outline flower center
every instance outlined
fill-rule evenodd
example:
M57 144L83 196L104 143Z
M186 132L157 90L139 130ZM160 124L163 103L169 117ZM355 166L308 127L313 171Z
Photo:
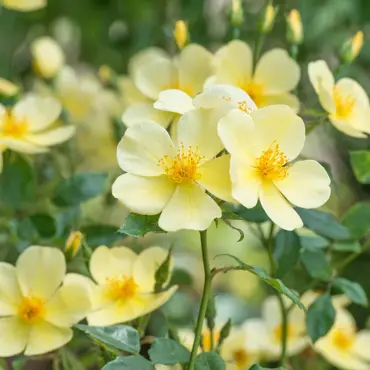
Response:
M249 360L249 357L247 352L243 349L240 349L233 352L233 357L236 365L238 369L243 369L247 364Z
M280 325L276 326L273 331L274 338L277 342L281 342L281 341L283 337L283 328L281 323ZM294 327L292 325L288 324L287 329L287 338L290 339L294 337L296 332L294 329Z
M247 92L250 97L259 108L262 104L263 106L263 89L262 85L260 85L256 84L252 82L248 84L243 86L242 89L246 92Z
M353 345L355 338L355 337L352 332L345 331L341 329L336 329L332 335L332 338L334 346L335 346L341 350L347 350Z
M138 286L132 277L122 276L116 276L112 277L106 278L107 291L107 295L110 299L114 300L118 300L125 301L135 296L137 292Z
M238 109L248 114L251 114L253 111L253 109L249 107L247 102L245 101L239 101L241 102L237 102Z
M23 297L21 302L18 307L18 316L23 320L27 322L35 321L36 320L43 317L45 313L45 305L44 301L39 298L32 296L25 296L27 297Z
M179 184L199 180L201 175L200 175L198 167L200 162L204 157L199 155L198 148L194 148L190 145L186 150L182 143L181 146L174 158L172 158L166 155L158 161L158 166L164 169L165 173L171 181Z
M4 119L2 126L0 126L0 134L4 136L9 136L15 138L19 138L23 137L27 134L29 127L28 122L25 120L18 120L13 116L11 112L7 112L4 117L3 119Z
M204 329L202 333L202 347L205 353L211 351L211 331L208 329ZM220 334L218 331L214 330L213 331L213 341L214 345L217 344L220 338Z
M288 171L289 167L288 160L287 156L279 149L279 145L274 141L267 150L262 152L261 156L256 159L256 167L259 171L262 178L269 180L277 181L282 180L288 176Z
M342 95L338 89L334 87L334 100L336 108L336 116L340 118L348 118L351 114L354 108L356 102L355 98L349 95Z

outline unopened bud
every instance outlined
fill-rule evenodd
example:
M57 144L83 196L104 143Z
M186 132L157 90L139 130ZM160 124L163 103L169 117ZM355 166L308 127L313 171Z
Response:
M350 63L352 62L357 58L361 51L363 45L364 39L364 35L362 31L358 31L352 38L346 41L342 47L341 56L342 61L346 63Z
M240 26L244 21L244 12L242 7L241 0L232 0L231 17L231 24L234 26Z
M182 50L187 43L189 38L188 29L187 23L186 22L182 20L177 20L175 26L173 33L174 38L176 42L177 46L179 50Z
M287 39L290 44L293 44L298 45L302 43L303 39L303 27L300 14L298 10L294 9L288 14L288 15L286 19L287 21Z
M12 97L18 94L20 90L19 86L16 85L10 81L7 80L0 77L0 96L5 97Z
M260 33L264 34L268 33L272 30L278 12L278 8L277 6L273 6L271 2L266 6L266 7L263 12L260 21Z
M82 244L83 240L84 237L82 233L78 231L72 231L69 236L66 243L65 248L65 252L68 258L71 259L76 255L80 248Z

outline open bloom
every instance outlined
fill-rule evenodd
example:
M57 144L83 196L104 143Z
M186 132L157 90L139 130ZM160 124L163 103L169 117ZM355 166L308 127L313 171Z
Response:
M93 253L90 262L90 272L97 285L90 284L93 307L93 312L89 314L87 318L90 325L99 326L111 325L126 322L145 315L153 311L162 305L172 296L176 289L176 286L160 293L154 293L155 281L155 273L167 257L168 252L158 247L152 247L145 250L138 255L130 249L124 246L111 248L104 246L100 246Z
M354 319L349 312L343 309L337 309L335 323L329 332L325 337L321 338L315 343L314 348L329 362L339 369L348 370L366 370L370 368L370 356L369 352L370 342L370 330L362 330L357 332L356 324Z
M343 78L335 83L334 77L325 61L321 60L309 64L308 69L309 77L314 89L318 96L321 105L327 111L330 122L340 131L350 136L360 138L365 138L370 131L370 125L368 117L370 110L369 98L363 88L355 80L348 78Z
M325 293L324 291L318 291L308 290L310 291L306 291L300 299L301 301L305 306L307 308L321 295ZM332 302L334 307L337 308L344 308L349 305L350 305L351 301L350 300L346 295L342 294L338 295L332 296Z
M19 258L15 267L7 263L0 262L0 357L14 356L24 351L24 355L37 355L49 352L63 346L70 341L73 335L71 327L86 316L91 307L88 291L84 285L76 281L72 276L77 274L66 275L66 266L65 259L61 251L55 248L47 247L31 246L25 250Z
M214 56L215 74L207 80L207 85L212 84L227 84L236 86L246 91L258 107L262 107L275 104L286 104L296 111L299 111L299 100L290 92L296 88L300 78L300 69L297 63L291 58L285 50L276 48L269 51L262 55L253 73L253 57L251 49L245 42L238 40L234 40L222 47Z
M211 68L212 54L201 46L194 44L190 44L183 49L177 57L171 58L163 52L151 49L135 59L135 63L131 68L132 79L136 88L144 97L143 101L139 104L135 104L127 108L122 117L123 122L129 127L145 119L153 120L167 128L178 114L183 114L193 108L192 99L195 95L202 91L205 80L211 75Z
M32 11L45 7L47 3L47 0L1 0L1 3L4 7L17 10L20 11Z
M215 218L221 217L221 209L205 190L223 200L232 201L231 192L231 184L229 178L229 155L216 157L222 150L223 146L217 134L217 121L213 119L212 110L195 109L187 113L180 118L178 128L177 143L173 142L168 133L164 128L153 122L141 123L129 128L119 144L117 154L120 167L127 173L119 177L113 185L112 190L113 195L125 204L132 212L149 215L161 214L159 220L159 226L166 231L175 231L181 229L206 230Z
M303 226L301 219L292 206L293 205L304 208L314 208L319 207L327 201L330 195L330 179L326 171L318 162L311 160L298 161L291 163L299 154L304 144L305 138L305 127L303 121L288 106L276 105L257 110L248 115L238 110L232 110L219 121L219 134L226 148L231 155L230 173L232 184L232 196L247 208L254 208L259 200L264 209L273 222L283 229L290 230Z

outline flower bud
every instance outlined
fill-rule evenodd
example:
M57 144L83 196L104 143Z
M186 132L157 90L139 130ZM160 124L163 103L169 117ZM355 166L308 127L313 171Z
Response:
M268 33L272 30L278 11L278 7L272 5L271 1L266 7L263 12L260 20L260 24L259 28L260 32L264 34Z
M46 6L47 4L47 0L25 0L19 1L21 0L2 0L0 2L3 6L7 8L12 9L19 11L32 11L37 10Z
M241 0L232 0L231 17L231 24L234 26L240 26L244 21L244 14L241 2Z
M177 46L181 51L187 43L189 38L187 23L186 22L182 20L178 20L177 22L176 20L175 28L173 32L173 35L175 39Z
M353 37L345 42L342 47L341 56L342 61L346 63L350 63L354 61L358 56L359 55L362 48L363 44L364 35L362 31L358 31Z
M18 94L20 90L19 86L16 85L10 81L7 80L0 77L0 96L5 97L12 97Z
M301 44L303 40L303 27L300 14L298 10L294 9L288 14L288 15L286 19L287 23L287 39L289 43L297 45Z
M84 237L82 233L78 231L72 231L69 236L66 242L65 247L65 252L67 256L68 259L72 259L77 253L79 250L82 244L83 240Z
M58 43L49 37L41 37L33 42L31 46L31 52L33 60L33 65L35 72L45 79L50 79L56 76L61 69L64 64L65 58L62 50Z

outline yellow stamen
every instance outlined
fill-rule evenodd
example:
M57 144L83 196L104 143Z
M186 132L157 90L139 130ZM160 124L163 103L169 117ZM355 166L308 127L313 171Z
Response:
M106 293L109 299L116 300L125 301L135 296L137 292L138 286L132 277L129 277L121 275L107 278L106 279L107 290Z
M198 168L200 162L204 157L200 156L198 152L198 148L194 148L190 145L186 150L182 143L181 146L174 158L172 158L166 155L158 161L158 166L162 167L170 180L176 183L183 183L196 181L200 179L200 174Z
M2 126L0 126L0 136L6 136L19 139L20 138L24 137L27 133L29 128L28 122L25 120L21 120L17 119L13 116L11 112L8 112L4 115L3 120L4 120Z
M244 369L244 367L248 364L249 358L248 353L243 349L239 349L233 353L233 357L236 365L238 369Z
M248 114L252 113L253 109L249 107L247 102L245 101L239 101L241 102L237 102L238 108L240 110Z
M202 347L205 352L207 352L211 351L211 333L209 329L207 328L208 329L204 329L202 333ZM220 334L217 330L213 330L213 342L216 346L220 338Z
M43 300L39 298L32 296L25 296L27 297L23 297L21 303L19 304L18 311L18 316L23 320L27 322L35 321L35 320L43 318L43 317L45 313L45 304Z
M265 151L263 151L260 157L256 159L256 167L260 173L260 176L264 179L268 180L277 181L282 180L288 176L288 171L289 167L288 160L287 156L279 149L279 145L274 141L269 148Z
M351 332L340 329L335 329L333 333L332 334L332 340L334 345L338 348L343 351L348 350L353 344L355 340L355 335Z
M336 86L334 89L334 98L336 109L336 116L343 119L348 118L351 114L354 108L354 106L356 102L356 98L353 97L349 95L342 95L338 88Z

